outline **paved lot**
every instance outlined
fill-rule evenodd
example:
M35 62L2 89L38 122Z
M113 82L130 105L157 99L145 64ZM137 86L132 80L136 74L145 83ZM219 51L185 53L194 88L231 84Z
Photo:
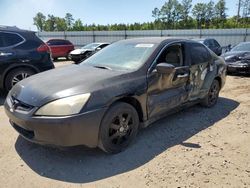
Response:
M49 148L30 143L26 141L17 134L10 125L3 109L4 95L0 94L0 187L25 187L29 188L40 187L74 187L78 186L95 187L209 187L250 187L250 92L250 78L245 77L229 76L226 85L216 106L210 109L203 108L198 105L182 111L176 114L170 116L141 131L134 144L125 151L116 155L107 155L97 149L92 150L82 147L67 148L59 149ZM57 62L56 66L70 64L70 62Z

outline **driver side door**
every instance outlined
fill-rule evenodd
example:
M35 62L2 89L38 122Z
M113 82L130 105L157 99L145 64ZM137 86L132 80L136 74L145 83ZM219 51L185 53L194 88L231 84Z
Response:
M188 96L189 92L188 87L187 88L190 72L189 66L186 65L186 59L184 44L180 43L176 43L169 45L165 46L159 54L155 61L153 63L151 68L148 73L147 79L148 79L147 103L148 117L150 119L161 115L171 110L184 103L188 100ZM171 73L162 73L156 70L157 65L163 63L172 65L175 67Z

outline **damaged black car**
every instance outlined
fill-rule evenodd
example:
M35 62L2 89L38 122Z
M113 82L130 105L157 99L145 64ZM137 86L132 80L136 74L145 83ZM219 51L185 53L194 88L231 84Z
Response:
M118 153L125 149L135 138L140 128L146 127L155 121L181 108L198 103L210 108L216 104L221 88L225 85L226 65L223 59L215 54L202 44L191 40L171 38L145 38L143 39L132 39L116 42L90 57L79 65L73 65L39 74L24 80L14 86L8 95L5 104L5 110L14 129L26 139L32 142L48 145L67 146L84 145L92 148L97 147L108 153Z
M227 71L230 75L230 73L246 74L250 74L250 42L242 42L233 48L228 52L222 55L222 56L225 60L227 65Z

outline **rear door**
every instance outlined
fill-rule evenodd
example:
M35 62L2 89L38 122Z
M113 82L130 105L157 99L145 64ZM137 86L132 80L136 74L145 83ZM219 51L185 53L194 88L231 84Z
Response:
M189 41L191 42L187 42L187 48L189 52L187 54L190 64L190 91L191 89L189 96L190 100L194 100L198 98L205 79L207 74L210 70L210 66L212 59L212 57L207 48L203 45L199 43Z
M185 51L183 43L175 43L170 46L166 46L157 57L148 73L148 96L147 101L148 117L151 118L163 114L180 105L188 100L188 90L187 86L189 78L189 66L186 65L186 58ZM167 63L175 66L175 71L170 74L166 74L158 73L155 68L160 63Z

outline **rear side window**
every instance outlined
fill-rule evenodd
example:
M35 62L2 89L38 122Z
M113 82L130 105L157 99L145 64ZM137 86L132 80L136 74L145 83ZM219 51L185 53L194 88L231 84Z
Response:
M219 47L220 47L220 44L215 40L213 40L214 46Z
M189 46L190 51L191 63L193 65L203 63L210 61L211 57L211 55L207 49L201 44L197 43L189 43L190 47Z
M16 45L24 41L24 39L17 34L13 33L10 33L0 32L0 47L7 47Z

